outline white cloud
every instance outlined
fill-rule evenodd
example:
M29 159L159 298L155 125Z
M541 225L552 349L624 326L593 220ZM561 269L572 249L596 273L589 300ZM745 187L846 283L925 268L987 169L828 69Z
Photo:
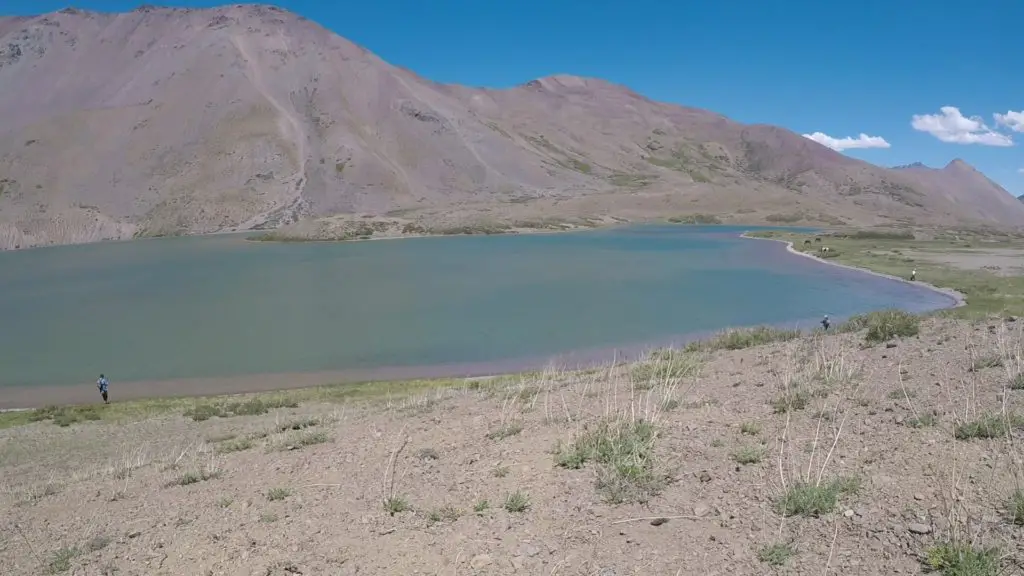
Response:
M913 115L911 125L916 130L931 134L942 142L964 144L977 144L991 146L1013 146L1013 141L1010 136L994 131L985 124L980 117L964 117L957 107L945 106L940 109L940 114Z
M868 136L867 134L861 133L857 138L847 137L837 139L820 132L816 132L812 134L803 134L804 137L837 151L842 151L846 149L881 148L890 148L891 146L884 138L876 136Z
M1005 114L1001 114L997 113L993 115L998 125L1004 126L1016 132L1020 132L1024 133L1024 111L1009 111Z

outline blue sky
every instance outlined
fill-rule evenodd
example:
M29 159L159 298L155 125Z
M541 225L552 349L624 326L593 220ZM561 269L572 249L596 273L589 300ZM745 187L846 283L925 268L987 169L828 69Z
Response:
M276 4L314 20L394 63L434 80L503 88L557 72L598 77L625 84L651 98L715 110L741 121L778 124L803 134L822 133L835 139L865 135L884 139L889 148L843 149L844 153L886 166L920 161L939 168L959 156L1017 195L1024 190L1024 98L1024 30L1024 0L859 0L847 3L822 0L675 0L546 0L380 0L356 2L317 2L313 0L282 0ZM0 0L0 13L31 14L61 9L69 4L47 0ZM130 10L141 3L121 0L80 0L75 7L108 11ZM201 7L226 3L197 0L179 0L174 6Z

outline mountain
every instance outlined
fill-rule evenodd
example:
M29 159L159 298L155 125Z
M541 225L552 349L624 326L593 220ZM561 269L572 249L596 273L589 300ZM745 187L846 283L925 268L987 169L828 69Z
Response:
M715 214L725 221L824 224L921 224L1019 226L1024 224L1024 205L962 161L937 171L924 168L888 169L850 158L781 127L741 124L713 112L651 101L627 88L599 80L563 75L546 77L509 89L482 89L436 83L399 68L300 16L269 6L235 5L203 10L142 7L130 13L110 14L68 9L38 17L0 18L0 246L5 248L128 237L277 227L301 220L348 214L371 222L387 216L430 228L476 222L510 222L575 217L613 217L634 220L696 213Z

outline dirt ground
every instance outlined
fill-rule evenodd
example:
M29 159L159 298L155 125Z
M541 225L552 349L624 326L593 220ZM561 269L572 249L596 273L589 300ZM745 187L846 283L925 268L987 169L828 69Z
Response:
M1007 502L1021 479L1020 428L992 439L956 439L955 430L986 415L1024 414L1024 390L1012 389L1024 361L1020 321L975 322L932 319L922 324L919 336L868 347L863 332L811 337L742 350L658 356L644 363L578 373L552 370L540 375L466 381L460 386L415 397L279 408L263 415L194 419L177 412L144 421L77 423L67 427L41 422L0 431L0 574L159 575L553 574L576 575L917 574L930 547L949 541L996 547L1005 573L1022 574L1024 543ZM599 429L602 420L627 427L641 421L653 425L648 454L638 443L630 448L645 458L635 467L608 468L590 460L575 470L564 456L574 438ZM806 516L779 508L780 498L802 484L820 487L845 476L859 481L859 489L840 491L837 506Z

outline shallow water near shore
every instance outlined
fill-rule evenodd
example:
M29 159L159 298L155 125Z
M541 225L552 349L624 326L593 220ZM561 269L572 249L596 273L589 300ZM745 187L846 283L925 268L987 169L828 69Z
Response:
M0 386L21 388L90 384L102 371L117 383L226 378L260 374L348 372L368 377L389 372L410 376L422 367L501 365L580 351L585 355L680 339L686 335L761 323L813 328L823 313L837 318L890 306L917 312L952 306L953 300L926 288L830 266L787 253L783 244L742 239L737 234L751 227L637 226L562 234L473 237L444 237L356 243L252 243L237 234L70 246L0 254Z

